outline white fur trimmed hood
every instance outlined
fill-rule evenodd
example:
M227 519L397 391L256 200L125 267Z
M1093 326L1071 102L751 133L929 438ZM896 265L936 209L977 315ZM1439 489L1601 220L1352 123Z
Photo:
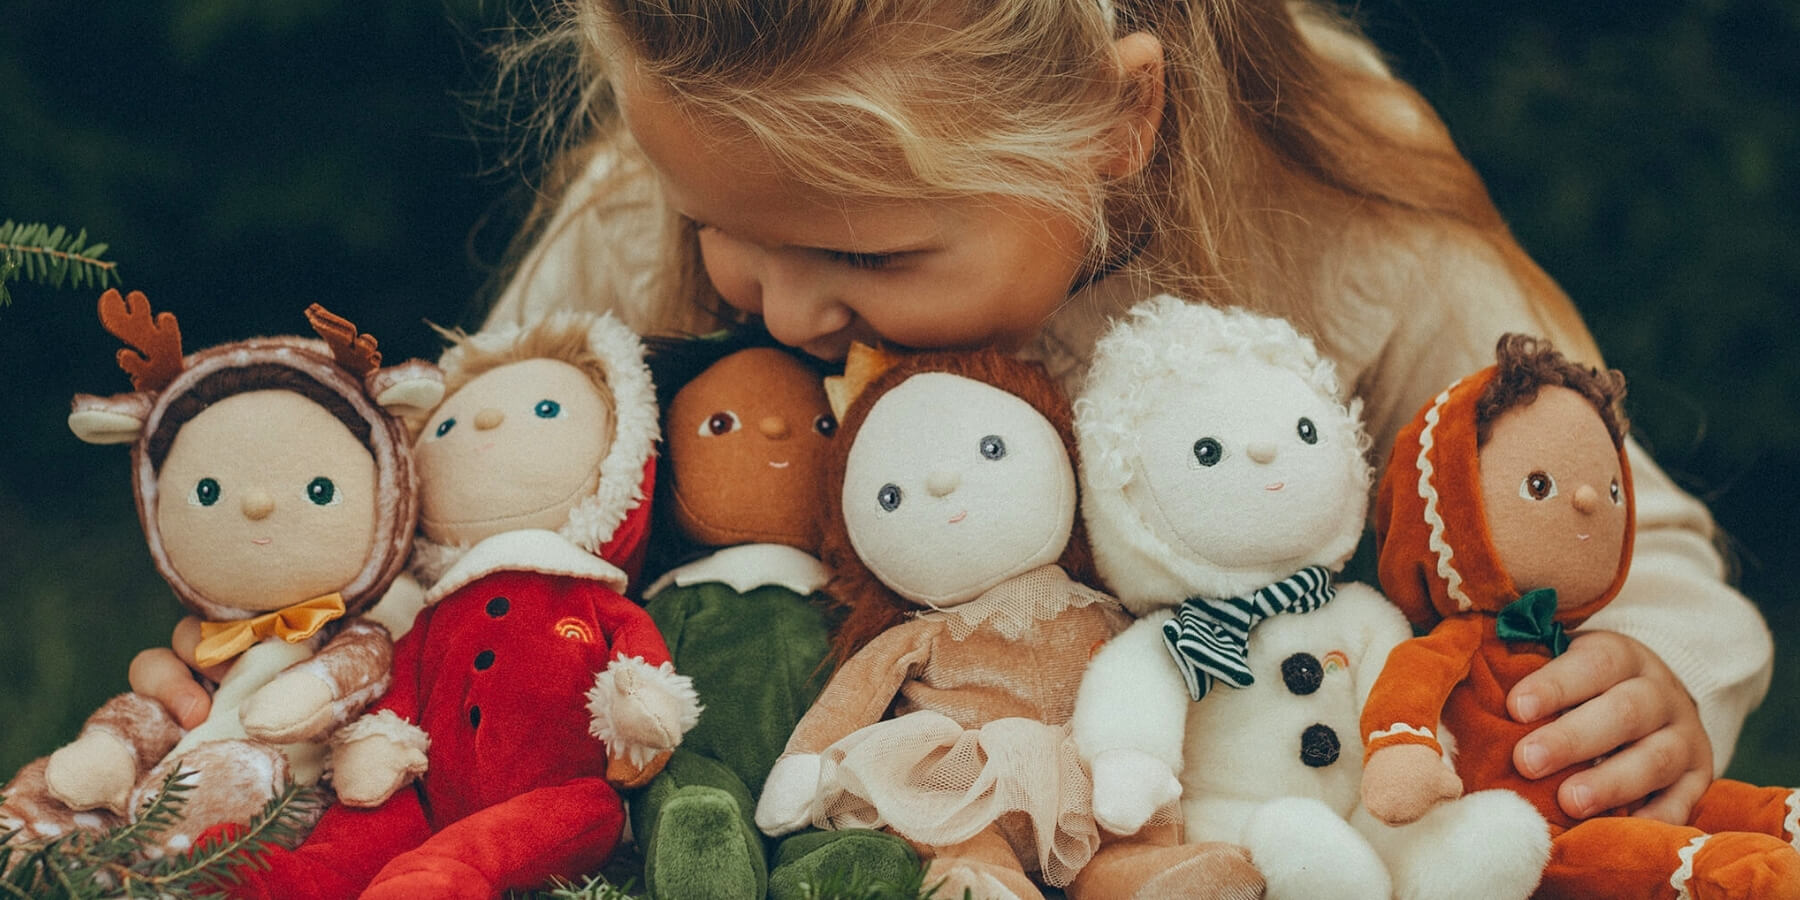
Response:
M1363 531L1371 472L1366 460L1368 440L1360 425L1360 400L1344 404L1333 364L1286 321L1237 310L1223 310L1161 294L1137 305L1096 343L1093 361L1074 405L1084 516L1098 571L1107 588L1136 615L1178 604L1189 596L1238 596L1287 577L1308 564L1340 569L1354 551ZM1298 558L1281 560L1266 566L1233 568L1198 556L1188 548L1173 547L1146 522L1141 511L1126 495L1127 486L1144 477L1140 464L1139 428L1168 396L1197 387L1196 373L1211 372L1250 358L1292 371L1325 398L1343 421L1322 426L1343 428L1359 458L1352 467L1354 497L1342 504L1331 540Z
M501 356L517 361L534 357L533 342L540 334L575 328L585 328L585 345L612 394L615 431L612 444L601 462L597 491L577 504L556 533L582 549L600 556L630 573L641 556L647 532L654 473L655 446L659 438L659 417L654 388L639 336L611 314L564 310L529 325L501 324L462 338L443 353L439 363L452 392L469 378L465 370L470 355ZM425 584L432 584L470 548L433 542L421 533L414 548L413 570Z

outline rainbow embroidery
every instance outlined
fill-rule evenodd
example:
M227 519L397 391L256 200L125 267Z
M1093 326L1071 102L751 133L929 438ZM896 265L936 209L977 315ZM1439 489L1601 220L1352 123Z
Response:
M1340 650L1333 650L1324 655L1322 660L1325 674L1349 669L1349 664L1347 654Z

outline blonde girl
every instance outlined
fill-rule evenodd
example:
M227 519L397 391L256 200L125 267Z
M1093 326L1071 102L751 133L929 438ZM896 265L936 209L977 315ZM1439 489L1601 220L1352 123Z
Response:
M1520 249L1436 116L1327 5L1272 0L567 0L565 20L528 51L576 50L577 126L492 317L527 320L566 306L614 309L640 330L704 330L727 318L758 314L779 340L823 357L838 357L856 337L912 347L1005 346L1073 383L1108 319L1156 291L1288 317L1309 333L1361 396L1380 457L1403 422L1440 387L1480 366L1503 331L1539 332L1587 363L1599 361L1596 345L1564 294ZM1725 583L1708 512L1630 444L1640 497L1636 564L1619 600L1577 636L1570 651L1511 692L1508 710L1527 723L1568 711L1517 743L1514 763L1527 778L1601 756L1606 759L1562 785L1557 800L1574 817L1643 801L1640 814L1678 822L1728 757L1745 717L1768 685L1773 643L1755 608ZM186 674L150 658L135 685L179 705Z

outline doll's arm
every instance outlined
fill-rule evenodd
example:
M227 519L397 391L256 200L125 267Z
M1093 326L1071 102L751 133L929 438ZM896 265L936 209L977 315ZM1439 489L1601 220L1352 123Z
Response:
M759 829L773 837L799 830L811 822L811 809L822 768L822 753L834 743L861 728L883 719L905 681L928 661L936 626L917 620L884 631L841 666L800 721L785 750L768 775L753 818Z
M598 622L613 655L587 694L591 733L607 747L609 762L608 780L626 787L641 786L659 771L684 734L697 723L701 708L690 678L675 672L667 646L649 615L640 607L608 589L596 587L595 603Z
M1351 672L1355 689L1359 715L1393 650L1402 643L1412 638L1412 631L1403 614L1371 586L1352 582L1338 585L1334 605L1355 607L1357 623L1353 646L1354 655L1351 661Z
M246 732L252 737L277 743L320 740L359 714L388 688L393 658L393 644L385 627L359 618L346 623L314 656L289 668L246 700L239 713Z
M1179 797L1181 788L1176 774L1182 769L1186 719L1192 700L1164 645L1162 626L1173 614L1165 609L1140 619L1107 643L1094 655L1082 680L1071 725L1078 748L1092 770L1095 815L1102 826L1117 834L1136 833L1159 807Z
M172 750L184 733L160 703L132 692L115 696L90 716L76 740L51 754L45 773L46 788L53 797L75 810L103 808L119 814L126 814L129 794L142 776Z
M1480 616L1468 615L1442 621L1430 635L1405 641L1392 650L1366 701L1360 719L1366 747L1361 798L1371 814L1391 825L1414 821L1442 800L1461 796L1461 781L1446 764L1434 730L1452 689L1466 677L1480 644L1483 622Z
M428 735L418 725L421 658L430 622L429 610L408 634L393 646L392 678L386 693L369 712L336 731L332 738L331 780L340 801L350 806L377 807L402 786L427 770Z

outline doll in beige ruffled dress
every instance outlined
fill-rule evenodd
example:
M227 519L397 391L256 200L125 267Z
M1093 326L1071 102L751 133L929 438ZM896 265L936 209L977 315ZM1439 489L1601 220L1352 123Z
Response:
M899 359L868 381L847 410L826 467L825 559L834 574L828 590L849 611L834 640L841 665L796 730L765 784L755 821L772 836L808 826L886 828L912 842L931 863L925 879L947 897L1042 898L1041 885L1066 887L1070 897L1256 896L1261 881L1240 849L1220 844L1176 845L1173 807L1163 812L1164 829L1132 841L1104 841L1092 814L1091 779L1079 759L1067 725L1090 654L1129 622L1117 601L1080 583L1088 574L1088 552L1075 520L1077 504L1068 403L1040 368L992 352L920 354ZM872 368L853 356L850 378Z

